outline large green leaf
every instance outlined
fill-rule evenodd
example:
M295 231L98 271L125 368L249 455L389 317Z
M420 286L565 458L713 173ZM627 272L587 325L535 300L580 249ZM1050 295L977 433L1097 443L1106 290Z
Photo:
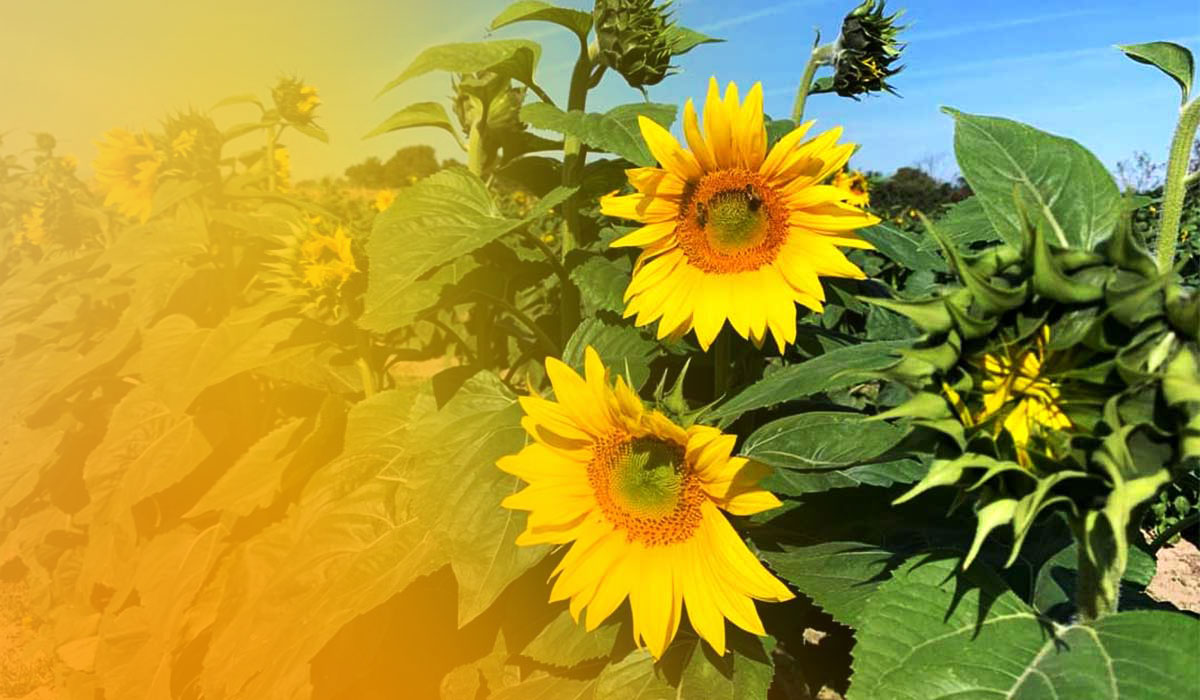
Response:
M661 346L632 326L609 323L599 318L592 317L583 320L566 344L562 360L582 373L584 362L584 353L587 346L593 347L604 363L613 373L626 377L628 382L637 390L644 385L650 374L649 363L661 353Z
M494 30L517 22L528 21L542 21L557 24L571 30L581 41L585 41L592 26L592 17L590 13L568 8L560 7L536 0L517 0L493 19L489 29Z
M978 197L972 196L953 205L935 222L938 233L943 238L956 244L961 251L973 243L992 243L999 239ZM924 250L940 250L940 245L933 235L923 235L919 246Z
M439 128L451 134L462 148L466 150L458 130L451 121L443 106L439 103L433 102L423 102L412 104L395 113L365 136L367 138L394 131L419 127L430 127Z
M490 71L532 86L534 70L540 57L541 46L535 42L522 39L508 39L483 42L445 44L427 48L398 76L386 85L379 93L382 94L413 78L434 71L443 71L453 73L474 73L480 71Z
M1117 48L1124 52L1128 57L1138 62L1154 66L1170 77L1179 85L1182 92L1182 102L1186 102L1189 96L1194 72L1194 61L1191 51L1182 45L1171 42L1160 41L1131 45L1118 45Z
M304 426L298 417L283 424L260 439L245 452L196 503L185 517L195 516L209 512L227 513L237 516L246 515L261 507L268 506L281 488L283 472L291 456L290 448L298 436L298 430Z
M709 413L711 417L729 421L748 411L802 398L826 391L844 388L874 377L878 371L897 362L895 351L910 345L910 341L880 341L859 344L836 349L801 363L790 365L772 373L748 387Z
M834 541L807 546L784 546L781 551L761 551L760 555L776 574L788 582L797 590L810 598L839 622L851 627L858 627L869 597L885 579L894 552L865 543L845 541Z
M1139 699L1186 697L1200 684L1200 666L1194 662L1200 650L1200 622L1181 614L1144 611L1117 613L1090 623L1059 625L1045 621L986 567L978 563L965 572L957 572L958 558L939 560L922 557L909 560L871 596L860 618L848 700L888 697L897 700L928 700L976 698L1050 699L1054 698Z
M632 267L628 258L610 259L602 255L589 255L585 261L573 267L569 275L580 291L585 313L590 314L600 310L620 314L624 311L624 291L630 280Z
M879 456L900 442L906 433L904 429L883 421L867 421L866 416L845 412L808 412L785 417L771 422L759 428L747 438L742 448L742 454L775 467L796 470L821 470L852 466Z
M270 359L275 348L288 337L300 322L299 318L289 318L268 322L264 319L270 308L253 307L236 311L214 328L200 328L187 316L176 314L163 319L145 333L142 351L131 364L130 369L139 372L145 381L156 389L168 405L177 412L185 410L195 397L206 388L240 373L263 365Z
M658 663L644 650L633 651L623 659L606 667L597 678L596 695L600 698L621 698L625 700L673 700L697 698L708 700L742 700L746 698L765 698L773 677L774 668L768 652L758 642L738 631L731 634L730 645L735 651L718 658L708 646L691 634L679 633ZM745 646L752 657L740 652L735 645Z
M878 251L895 262L915 271L926 269L943 272L948 269L943 258L932 252L923 244L927 237L897 228L887 223L880 223L875 226L859 230L860 237L872 243Z
M1072 543L1045 561L1037 572L1031 603L1038 611L1059 619L1064 618L1066 613L1075 611L1073 597L1078 579L1078 544ZM1129 560L1122 579L1122 607L1135 595L1145 589L1155 574L1156 562L1153 557L1137 547L1130 547Z
M439 172L408 189L403 197L377 217L367 249L371 265L364 310L359 322L364 328L380 332L388 332L407 323L413 310L409 298L422 275L439 266L457 259L543 215L566 198L572 190L559 188L545 195L525 219L512 219L502 216L483 182L476 176L463 169L447 169Z
M651 103L637 103L618 106L602 114L575 111L565 112L555 106L539 102L525 105L521 110L521 119L536 128L549 130L578 138L593 149L616 154L640 166L653 166L657 162L643 140L638 123L638 116L645 116L668 129L676 117L676 106Z
M564 609L532 641L521 650L521 655L542 664L563 668L572 668L584 663L597 661L609 656L618 642L618 634L630 635L629 629L621 624L622 615L611 617L598 627L590 632L586 630L583 621L576 622L566 609L565 604L560 604Z
M1115 181L1100 161L1077 142L1041 131L1021 123L1001 118L972 115L948 108L943 109L955 119L955 152L960 167L999 235L1011 245L1020 246L1024 241L1022 210L1032 217L1045 220L1051 241L1058 246L1091 249L1112 234L1121 210L1121 201Z

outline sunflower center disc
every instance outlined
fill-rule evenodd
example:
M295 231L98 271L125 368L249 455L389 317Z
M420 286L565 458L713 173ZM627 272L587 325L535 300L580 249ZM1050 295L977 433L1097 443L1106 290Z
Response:
M680 248L693 266L713 274L744 272L757 269L773 261L788 235L788 208L780 195L760 173L743 169L727 169L708 173L685 191L676 230Z
M745 189L720 192L710 199L706 209L708 213L705 228L711 246L717 250L730 252L743 249L759 243L765 234L766 224L762 199L758 197L751 186Z
M699 484L687 466L682 447L653 437L631 438L626 435L616 435L593 444L594 456L588 467L588 477L602 512L612 526L626 531L628 539L650 546L684 541L690 537L700 520L700 503L703 497Z

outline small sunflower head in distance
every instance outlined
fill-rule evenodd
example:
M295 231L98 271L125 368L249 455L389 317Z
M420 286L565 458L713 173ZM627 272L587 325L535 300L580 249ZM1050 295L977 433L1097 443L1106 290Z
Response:
M796 303L820 313L825 296L819 277L864 278L863 272L838 248L872 248L853 231L879 221L853 204L850 192L825 183L845 166L855 145L838 143L840 127L805 140L811 121L784 136L768 152L760 84L755 84L742 102L736 84L730 83L722 96L715 78L709 82L702 129L692 100L685 105L683 130L690 149L685 149L664 127L645 117L638 118L643 136L661 167L634 168L626 172L635 194L606 196L600 201L603 214L638 221L644 225L611 245L643 248L625 295L627 317L634 315L639 326L658 320L658 337L680 337L693 329L702 348L708 349L726 321L741 336L761 346L769 331L781 351L796 338Z
M148 133L136 134L120 128L114 128L105 133L102 140L96 143L99 153L93 164L98 184L105 196L104 205L117 208L122 214L145 222L151 215L159 172L163 163L163 156Z
M848 192L847 203L857 206L866 207L870 204L869 185L866 175L856 170L843 170L834 175L831 185Z
M584 377L553 357L545 363L557 400L528 397L520 399L525 415L521 423L533 440L520 453L499 459L499 468L528 482L529 486L503 501L506 508L529 511L526 530L516 539L521 546L544 543L572 545L555 569L551 601L570 600L569 609L576 621L586 607L586 627L590 632L629 598L635 642L645 645L655 658L660 658L679 628L685 606L693 629L721 655L725 651L725 619L754 634L765 634L753 601L785 601L794 595L756 559L721 511L748 516L780 505L777 497L757 485L769 468L730 453L737 438L705 425L683 429L658 411L647 409L634 391L618 376L614 385L595 350L586 348Z

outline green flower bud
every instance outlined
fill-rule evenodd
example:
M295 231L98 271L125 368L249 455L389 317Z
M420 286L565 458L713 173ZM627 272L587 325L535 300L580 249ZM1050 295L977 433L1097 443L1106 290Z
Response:
M472 126L478 122L487 133L494 135L504 132L513 132L523 130L525 125L519 120L519 112L525 98L526 90L525 86L513 87L510 80L490 72L481 72L474 75L461 74L452 80L453 98L453 109L464 134L469 134Z
M886 90L895 94L887 79L901 71L902 67L891 67L899 58L904 45L896 41L897 35L906 27L894 25L902 11L885 17L883 0L865 0L844 18L841 31L834 46L832 62L834 67L833 90L842 96L855 98L859 95Z
M658 83L670 73L672 49L668 30L672 27L668 2L660 6L654 6L654 0L597 0L594 6L593 15L600 59L604 65L620 73L631 87L640 88Z

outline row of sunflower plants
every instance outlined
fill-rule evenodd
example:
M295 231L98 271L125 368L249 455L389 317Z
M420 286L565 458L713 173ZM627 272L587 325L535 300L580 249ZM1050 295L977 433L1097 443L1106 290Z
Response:
M293 78L201 113L172 114L156 132L109 131L94 166L102 197L93 196L49 137L39 137L32 158L0 160L0 225L8 235L0 276L0 372L7 387L0 448L1 580L22 602L23 645L3 679L17 697L40 684L72 697L802 698L835 692L850 698L1011 697L1181 698L1196 685L1197 621L1144 595L1155 564L1135 528L1158 492L1196 469L1200 431L1195 267L1176 241L1187 166L1174 150L1152 258L1130 216L1146 202L1122 197L1101 164L1079 144L1011 121L951 111L959 166L974 193L919 230L881 222L846 165L856 147L803 121L810 95L858 97L890 89L902 48L897 17L872 0L849 11L834 42L813 45L790 119L765 116L762 89L709 81L700 106L688 99L675 137L676 108L643 97L688 52L710 41L649 0L599 0L592 13L521 0L492 20L491 28L547 22L579 39L568 94L558 102L538 84L539 43L517 38L427 48L385 90L431 72L449 73L453 100L406 105L371 133L433 127L453 134L466 160L368 205L290 182L288 140L323 139L317 90ZM1175 78L1185 92L1177 142L1191 143L1199 113L1186 48L1160 42L1123 49ZM631 87L630 104L588 112L589 91L617 75Z

